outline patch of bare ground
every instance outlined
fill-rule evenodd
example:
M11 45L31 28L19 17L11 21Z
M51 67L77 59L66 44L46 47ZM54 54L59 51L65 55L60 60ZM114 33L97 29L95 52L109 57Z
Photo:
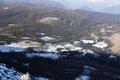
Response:
M111 48L111 51L114 53L120 53L120 33L114 33L108 38L113 45Z
M0 32L4 29L0 28Z

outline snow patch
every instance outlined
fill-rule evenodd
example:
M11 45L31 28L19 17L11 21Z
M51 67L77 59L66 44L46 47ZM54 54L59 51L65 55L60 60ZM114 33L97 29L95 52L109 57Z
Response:
M81 75L81 76L76 78L75 80L90 80L90 77L85 75Z
M0 51L3 52L11 52L9 51L21 52L25 50L26 49L21 48L17 48L4 45L0 45Z
M109 47L107 46L109 45L104 42L98 42L98 43L91 46L96 47L102 49L103 49L107 47Z
M2 9L6 10L10 8L9 7L5 7Z
M48 78L38 77L36 77L35 80L50 80Z
M59 18L55 17L48 17L44 18L40 20L41 22L47 20L59 20Z
M6 67L4 66L6 65L0 64L0 79L3 80L19 80L19 79L22 74L18 72L13 69L9 69Z
M82 40L83 43L88 44L93 44L94 42L94 40Z
M59 18L55 17L45 17L47 18L43 18L38 21L40 23L46 24L50 24L56 22L56 21L59 22L61 20Z
M16 43L12 43L8 45L5 45L9 47L21 48L25 48L25 49L30 47L34 47L35 48L40 47L41 44L40 43L27 40L24 41L23 41Z
M30 53L26 54L26 56L30 58L34 57L38 56L36 57L41 57L53 59L57 59L61 56L56 53L36 53L28 54Z
M30 76L27 72L26 74L23 74L20 78L20 80L31 80Z
M48 41L52 41L56 39L48 36L44 36L46 37L39 38L42 40L47 42Z
M47 43L43 46L43 50L45 51L52 52L65 51L81 51L83 49L80 47L76 47L73 45L69 43L65 44L60 44L62 45L58 44L59 45L55 44Z
M116 59L116 56L110 55L109 58L112 59Z

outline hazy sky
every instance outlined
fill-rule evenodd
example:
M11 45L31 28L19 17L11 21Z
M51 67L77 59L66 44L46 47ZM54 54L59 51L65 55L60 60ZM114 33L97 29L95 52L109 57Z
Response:
M59 1L66 5L67 7L71 8L71 7L75 8L79 8L81 6L87 6L96 8L100 8L101 6L101 8L108 7L115 5L120 5L120 0L53 0L55 1Z

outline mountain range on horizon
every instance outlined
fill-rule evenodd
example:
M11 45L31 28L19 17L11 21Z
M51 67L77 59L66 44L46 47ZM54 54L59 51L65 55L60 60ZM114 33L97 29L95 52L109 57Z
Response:
M30 4L40 6L45 6L53 8L65 8L63 7L65 6L60 3L56 1L50 0L0 0L0 3L11 4L9 3L14 3L18 4L16 3L25 4Z
M90 2L92 3L85 2L86 0L85 1L77 0L79 1L74 1L70 2L71 0L70 1L66 0L62 1L64 0L59 1L61 0L0 0L2 2L12 2L16 3L15 2L24 3L28 3L32 4L41 5L41 4L44 5L51 7L59 8L72 9L72 10L79 9L83 9L88 11L92 11L105 13L116 14L120 14L120 8L119 10L120 5L119 2L115 4L114 5L115 0L114 3L112 0L113 4L110 4L109 1L105 1L104 3L96 3ZM91 0L88 0L89 1Z

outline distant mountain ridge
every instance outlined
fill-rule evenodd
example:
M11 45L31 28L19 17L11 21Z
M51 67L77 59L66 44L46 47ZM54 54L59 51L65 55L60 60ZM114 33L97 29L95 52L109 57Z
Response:
M82 4L83 3L79 4L79 7L78 8L74 8L74 6L72 5L68 7L68 4L66 3L61 2L53 0L0 0L0 4L3 3L9 2L10 3L15 3L30 4L40 6L45 6L53 8L60 8L72 10L77 9L83 9L88 11L92 11L105 13L116 14L120 14L120 7L119 9L120 5L119 4L117 5L108 5L104 6L106 5L101 6L97 5L99 6L94 5L90 4L92 5ZM77 3L76 5L78 5Z
M30 4L40 6L45 6L55 8L64 8L64 6L60 3L55 1L49 0L1 0L0 2L4 3L2 2L7 3L17 3L26 4Z

